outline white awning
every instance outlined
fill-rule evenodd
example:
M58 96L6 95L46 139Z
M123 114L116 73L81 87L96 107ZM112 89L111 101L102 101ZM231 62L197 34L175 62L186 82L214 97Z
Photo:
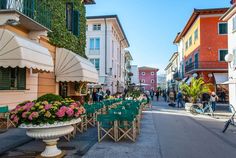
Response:
M215 80L216 84L221 84L227 81L228 81L228 73L214 73Z
M50 71L52 72L54 68L53 61L52 57L49 51L44 47L35 42L25 38L16 35L8 30L4 29L0 29L0 66L5 67L19 67L24 68L24 67L36 69L46 71Z
M98 73L94 65L88 60L66 49L62 48L57 48L56 53L56 59L55 70L56 80L57 82L62 81L62 82L67 81L65 82L83 81L97 83L98 81Z
M229 80L222 83L220 84L226 84L224 85L231 84L236 84L236 79L229 79Z

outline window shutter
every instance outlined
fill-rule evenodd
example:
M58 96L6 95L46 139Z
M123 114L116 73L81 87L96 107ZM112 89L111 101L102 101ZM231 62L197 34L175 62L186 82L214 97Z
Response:
M34 9L35 11L34 6L34 1L36 0L24 0L23 3L23 13L29 17L33 19L34 19Z
M21 90L25 90L26 88L26 68L18 68L17 71L17 89Z
M0 9L7 9L7 0L1 0L0 3Z
M8 68L0 68L0 90L9 90L10 88L10 69Z
M80 15L79 10L78 12L77 10L73 12L73 22L74 20L73 27L73 34L77 36L79 36L80 30Z

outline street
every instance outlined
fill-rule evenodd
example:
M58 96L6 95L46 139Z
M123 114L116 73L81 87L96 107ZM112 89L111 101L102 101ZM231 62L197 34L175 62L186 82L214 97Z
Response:
M224 121L215 119L208 116L193 116L182 109L168 107L166 103L162 101L158 102L154 101L152 104L152 110L146 111L144 113L144 118L142 122L141 136L140 134L135 144L128 141L124 141L116 143L106 140L95 144L84 157L86 158L95 157L103 158L114 157L120 158L121 157L134 157L173 158L222 158L235 157L236 153L236 130L231 126L225 134L221 133L221 131L224 125Z

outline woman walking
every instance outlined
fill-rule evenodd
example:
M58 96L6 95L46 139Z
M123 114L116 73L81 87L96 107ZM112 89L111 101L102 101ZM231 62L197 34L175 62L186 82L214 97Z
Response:
M216 92L212 92L210 97L210 101L212 105L212 107L213 113L216 109L216 101L218 100L218 96L214 93Z

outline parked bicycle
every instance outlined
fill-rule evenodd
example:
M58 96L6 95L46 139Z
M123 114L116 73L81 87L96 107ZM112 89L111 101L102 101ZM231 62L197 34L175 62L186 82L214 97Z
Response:
M222 131L224 134L227 129L228 129L229 125L236 126L235 124L234 117L236 113L235 109L232 105L228 105L230 106L231 113L232 111L232 116L230 117L228 121L225 122L225 125Z
M190 107L190 112L194 115L200 114L204 114L208 111L209 111L211 116L213 117L214 115L214 113L212 109L211 104L210 102L209 102L205 104L205 108L203 105L204 104L195 104Z

